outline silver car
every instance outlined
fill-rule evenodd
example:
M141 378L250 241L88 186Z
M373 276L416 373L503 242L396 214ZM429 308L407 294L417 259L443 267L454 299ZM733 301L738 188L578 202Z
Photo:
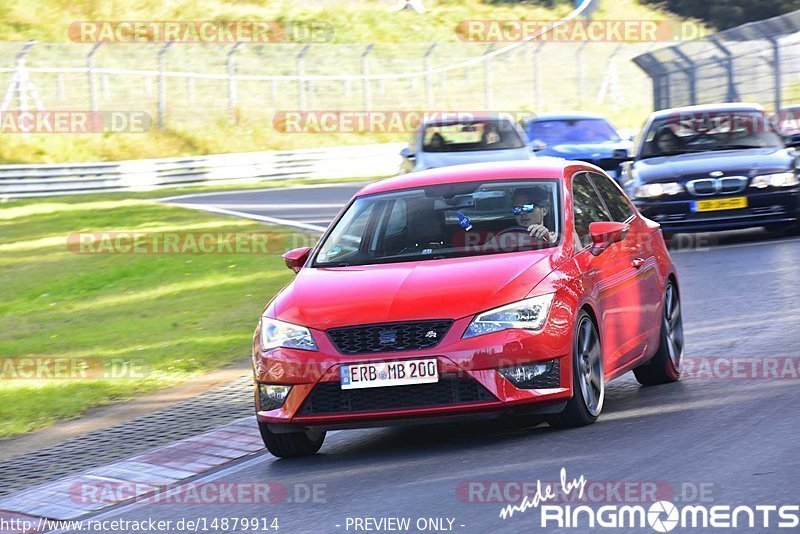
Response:
M414 172L433 168L481 162L487 162L530 159L533 155L524 132L514 120L504 117L474 117L440 118L423 121L418 130L414 133L408 146L401 151L402 161L401 172Z

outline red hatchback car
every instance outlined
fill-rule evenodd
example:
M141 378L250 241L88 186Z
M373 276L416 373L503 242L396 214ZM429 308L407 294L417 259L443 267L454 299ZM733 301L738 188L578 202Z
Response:
M677 277L658 224L641 216L613 180L592 164L535 160L442 168L383 180L367 185L354 196L315 247L292 250L283 257L298 276L265 307L253 343L257 420L268 451L280 457L316 454L328 430L514 413L543 415L555 427L592 424L602 412L605 382L631 370L643 385L677 381L684 344Z

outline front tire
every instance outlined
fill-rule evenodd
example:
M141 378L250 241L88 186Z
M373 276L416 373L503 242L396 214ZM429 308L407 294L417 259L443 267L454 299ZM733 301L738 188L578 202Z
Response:
M578 317L573 346L573 368L572 372L573 396L568 402L564 411L547 419L549 425L558 428L578 427L593 424L598 418L603 408L605 386L603 361L599 334L590 316L585 310L581 310Z
M263 442L268 451L276 457L287 458L309 456L316 454L320 449L326 436L326 431L320 431L310 430L288 433L276 433L269 430L268 424L260 421L258 423Z
M684 338L680 302L677 287L672 281L668 281L665 290L663 305L659 349L651 360L634 369L634 374L639 383L645 386L649 386L670 383L680 379L680 364L683 356Z

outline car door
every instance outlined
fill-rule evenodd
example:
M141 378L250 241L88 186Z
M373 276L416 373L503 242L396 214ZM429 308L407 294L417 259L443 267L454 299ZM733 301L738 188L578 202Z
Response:
M625 361L635 358L657 341L656 335L660 326L661 290L653 246L653 231L640 218L635 216L635 211L621 189L610 178L598 173L590 173L591 180L613 220L631 225L627 238L620 243L632 268L631 272L635 275L634 299L638 299L638 314L630 313L627 318L628 325L632 331L631 335L640 340L637 345L641 350L630 353Z
M593 297L599 306L600 322L599 326L602 341L606 374L610 374L626 362L636 350L642 348L638 322L630 320L630 316L639 314L639 301L635 274L625 242L627 238L610 246L598 255L593 254L589 226L592 222L611 221L612 217L591 181L589 174L584 172L575 175L572 182L573 213L578 252L574 258L584 279L586 289Z

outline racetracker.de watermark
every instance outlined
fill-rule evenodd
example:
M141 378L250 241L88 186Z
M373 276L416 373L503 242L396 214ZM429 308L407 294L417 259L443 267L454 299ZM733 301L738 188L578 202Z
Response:
M334 38L335 32L333 25L325 21L254 21L250 20L224 21L203 20L199 21L165 21L129 20L127 21L76 21L70 24L67 32L70 41L84 43L133 43L164 42L190 44L232 43L253 43L257 44L290 42L309 43L328 43Z
M67 236L66 245L69 251L76 254L276 254L295 248L314 245L316 237L299 233L285 234L270 232L155 232L133 231L108 231L106 232L75 232Z
M283 133L308 133L323 134L346 133L410 133L415 131L424 123L434 122L454 124L490 120L499 128L518 123L523 120L532 118L533 114L526 112L516 112L446 111L391 110L381 111L353 111L323 110L309 111L289 110L277 112L273 117L273 126L276 131Z
M265 481L247 482L229 482L223 481L174 483L165 485L161 482L121 482L109 480L75 482L69 489L70 500L80 505L107 505L113 503L131 501L152 504L179 505L255 505L288 503L303 504L317 504L326 502L326 484L318 483L294 483L289 485Z
M667 42L693 40L702 37L705 33L700 25L683 21L659 20L574 20L562 23L551 20L502 20L472 19L461 21L456 28L456 35L460 40L470 42L519 42L523 41L552 42Z
M151 115L144 111L12 111L0 112L0 134L91 134L114 133L144 133L150 130L153 121Z
M126 379L133 380L146 378L150 372L148 363L141 359L134 359L112 358L108 359L96 358L39 357L12 357L8 358L0 358L0 380L85 380L108 379Z
M681 379L710 380L800 380L800 356L762 356L758 357L742 356L692 356L684 358L681 362Z

